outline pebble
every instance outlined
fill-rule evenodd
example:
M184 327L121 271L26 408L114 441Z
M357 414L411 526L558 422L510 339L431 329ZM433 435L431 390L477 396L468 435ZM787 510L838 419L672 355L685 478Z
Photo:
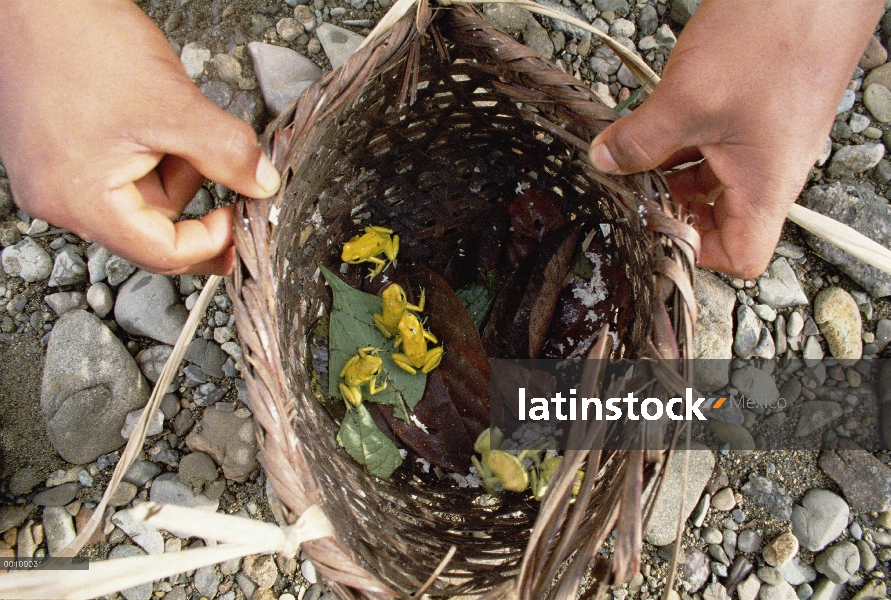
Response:
M865 71L869 71L884 64L888 58L888 51L882 46L881 41L878 35L874 35L870 40L859 62L859 67Z
M174 473L166 473L155 478L151 486L150 495L151 501L166 504L173 504L181 506L192 507L213 512L217 509L219 502L211 499L204 494L195 493L190 485L183 483Z
M770 266L766 275L758 278L759 301L774 308L782 308L809 304L799 281L788 261L784 256L773 261Z
M839 537L847 525L849 510L847 503L839 496L827 490L816 488L808 491L804 496L801 505L794 505L792 512L792 532L798 539L800 545L813 552L818 552Z
M124 424L120 432L121 436L128 440L132 436L141 417L144 409L138 409L127 414L125 418ZM151 417L146 435L151 436L160 434L163 430L164 415L160 410L156 410Z
M876 579L872 579L859 591L853 596L852 600L883 600L887 598L887 587L884 581Z
M796 600L797 597L794 588L784 581L780 581L777 585L762 585L759 592L759 600Z
M891 91L883 85L877 83L873 83L866 86L863 96L863 103L876 120L882 123L887 123L891 122Z
M798 556L794 557L780 569L786 582L791 585L796 586L806 582L810 582L816 580L817 574L813 567L809 564L803 562Z
M233 92L232 87L221 81L212 80L204 84L199 88L202 94L215 105L224 110L230 105L233 97ZM201 194L202 190L206 192L205 188L201 188L186 207L182 213L188 216L202 216L213 209L213 201L209 194Z
M862 341L861 337L862 323L859 308L853 297L846 291L837 287L831 287L819 292L814 302L814 318L827 342L831 353L835 359L858 360L862 357Z
M128 505L135 497L138 491L135 485L126 481L121 481L109 500L109 505L113 507L119 507Z
M250 42L248 48L266 105L276 116L282 112L292 103L309 87L321 77L322 71L314 62L290 49L259 42Z
M737 539L737 548L740 552L751 553L757 552L761 549L762 537L760 533L752 529L748 529L740 532Z
M153 383L157 382L164 367L172 352L173 347L168 345L155 345L139 352L136 356L136 360L142 372L148 380Z
M89 306L96 314L100 318L105 318L111 311L114 305L114 300L112 292L109 286L103 282L97 282L89 287L86 294L86 301Z
M316 26L316 18L309 7L304 5L297 5L294 10L294 17L304 28L307 33L312 32Z
M742 456L746 456L755 450L755 443L751 434L744 427L729 424L716 419L709 419L709 430L714 436L724 444L728 444L730 450L738 453Z
M137 268L124 259L117 256L113 255L108 258L105 264L106 277L109 285L115 287L126 281L136 270Z
M150 600L152 597L152 583L146 583L122 591L123 596L128 600ZM124 558L145 555L144 551L137 547L129 544L123 544L113 548L109 554L108 558L113 559Z
M239 60L228 54L222 53L213 56L213 64L218 75L223 82L233 86L238 86L242 76L242 67Z
M742 581L737 587L737 592L739 600L754 600L757 598L761 585L760 581L754 573Z
M666 546L675 540L681 502L681 489L683 481L684 460L674 460L670 466L662 495L657 500L644 537L646 541L656 546ZM714 468L714 456L706 447L694 443L690 455L686 495L683 500L684 514L680 515L684 522L690 516ZM647 498L654 492L651 484L643 493L643 497Z
M807 338L804 348L802 352L802 357L807 361L819 361L823 359L825 354L818 340L813 336Z
M76 535L73 519L64 506L52 506L44 508L42 515L42 524L47 543L48 553L51 556L57 556L62 549L75 539Z
M149 555L158 554L164 553L164 539L156 527L145 522L141 521L137 521L126 511L118 511L112 516L111 521L121 529L135 543L146 551Z
M762 507L776 518L784 521L789 519L793 511L791 498L774 482L764 477L757 475L752 475L746 483L741 488L742 493L749 498L757 505Z
M739 394L758 403L761 406L767 406L768 402L779 397L779 391L777 388L775 379L763 370L752 366L747 366L734 370L731 376L731 383L738 390Z
M242 483L256 467L256 443L251 420L239 417L233 413L216 410L205 410L198 427L187 436L186 443L190 450L204 452L211 456L217 464L221 465L225 477Z
M212 598L217 594L217 590L221 580L221 576L216 571L213 565L199 568L195 572L194 579L195 589L200 593L202 597L208 598Z
M736 333L734 337L733 348L735 354L740 358L747 359L752 358L761 339L763 326L756 313L749 306L741 305L737 310L737 326Z
M762 554L766 562L773 567L780 568L789 562L797 553L799 549L799 544L797 539L792 533L786 532L775 538L764 547Z
M835 153L826 172L829 176L840 179L849 178L875 167L885 154L885 148L883 144L862 144L844 146ZM889 100L891 100L891 92L889 92Z
M781 572L777 569L769 566L758 568L757 575L765 584L772 586L780 585L785 582Z
M334 69L337 69L344 64L364 40L364 37L357 34L349 30L327 23L323 23L318 26L316 34L320 42Z
M67 251L63 250L56 255L52 271L46 285L52 287L59 287L72 285L86 281L88 280L87 266L83 259L73 251Z
M181 303L172 281L169 277L149 273L141 270L126 281L119 290L114 310L115 319L124 330L133 335L145 336L170 345L174 345L189 314Z
M671 4L671 8L670 17L676 22L681 25L686 25L696 10L702 2L702 0L674 0Z
M722 359L697 361L694 371L694 379L697 389L706 392L715 391L725 386L729 380L729 372L724 360L732 358L732 343L733 337L732 316L735 299L734 291L714 274L700 269L697 273L694 289L699 315L694 337L694 358L707 359Z
M721 490L715 494L711 501L711 506L719 511L726 512L732 510L735 506L735 499L731 488L728 487Z
M53 267L53 262L48 252L30 238L26 237L17 243L4 249L0 258L3 269L8 275L20 277L29 283L43 281L49 278Z
M188 216L200 217L210 212L214 207L214 202L210 193L206 188L202 187L197 191L195 195L186 207L182 213ZM224 102L227 107L231 99L231 91L225 83L220 84L226 86L229 92L229 99ZM210 82L206 85L213 83L221 83L219 82ZM225 109L225 106L220 107Z
M841 417L843 413L843 409L837 402L829 401L814 400L806 403L801 407L799 420L796 427L795 434L796 437L806 437L819 430Z
M847 181L812 187L802 194L799 202L805 207L838 220L886 247L891 247L891 206L886 199L879 196L866 184ZM806 238L809 244L818 254L837 266L856 282L874 298L878 298L891 295L891 276L852 257L829 243L807 233Z
M192 42L184 46L180 55L180 59L188 76L193 79L198 79L203 75L206 63L211 62L211 52L201 44Z
M849 111L853 108L856 98L854 91L849 89L846 89L843 94L843 96L837 109L837 115Z
M55 507L64 506L70 503L76 496L82 486L77 482L69 482L53 487L51 487L37 494L32 498L32 502L38 506L51 507Z
M107 278L106 269L106 264L111 256L110 252L97 244L92 244L87 250L87 265L89 278L89 282L93 284L97 283Z
M273 555L255 556L244 557L242 570L247 577L251 579L260 589L270 589L274 584L278 576L278 572ZM308 577L306 581L311 581Z
M856 510L866 512L881 512L891 509L891 469L870 453L858 447L835 451L824 451L820 456L819 467L840 486L849 505Z
M127 413L146 404L149 394L148 387L132 357L118 338L94 315L81 310L72 310L58 320L50 336L45 360L41 393L41 410L48 426L50 441L64 459L72 464L86 464L124 444L120 431Z
M860 559L859 552L856 546L846 541L842 541L828 548L816 556L814 566L817 571L823 574L831 581L839 584L846 583L860 567Z
M178 473L178 477L184 482L194 487L199 487L216 479L218 475L217 467L212 458L208 455L202 452L193 452L183 457L180 463Z
M304 577L309 583L314 584L317 582L317 576L315 567L312 562L308 560L303 560L300 566L301 572Z

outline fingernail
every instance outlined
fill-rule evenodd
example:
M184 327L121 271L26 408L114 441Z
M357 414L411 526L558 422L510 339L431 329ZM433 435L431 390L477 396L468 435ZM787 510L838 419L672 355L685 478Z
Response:
M589 153L590 159L594 167L600 171L611 174L619 174L619 168L609 149L605 143L598 143L595 138Z
M256 174L256 180L258 184L267 195L271 195L278 191L281 182L279 174L269 159L265 154L261 154L257 167Z

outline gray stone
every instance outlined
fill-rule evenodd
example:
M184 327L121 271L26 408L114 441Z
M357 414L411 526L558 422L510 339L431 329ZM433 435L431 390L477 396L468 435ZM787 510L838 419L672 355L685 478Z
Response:
M688 547L684 549L682 557L683 562L681 566L679 575L681 579L689 589L690 593L696 593L709 578L711 561L707 555L697 548L693 547Z
M820 291L814 302L814 319L825 339L833 357L840 360L859 360L862 356L862 322L859 309L854 299L847 291L837 287L832 287Z
M87 309L87 303L85 295L81 292L58 292L44 297L44 302L60 317L71 310L76 309Z
M796 311L791 313L787 324L787 335L790 337L796 337L801 333L804 327L804 322L803 318L799 312Z
M740 395L752 400L765 407L775 402L780 396L775 379L763 370L752 366L746 366L741 368L734 370L731 376L731 383L738 391Z
M891 342L891 319L881 319L876 326L875 339L875 343L879 352L883 351Z
M145 336L170 345L174 345L189 314L182 304L171 279L167 276L152 274L145 271L139 271L121 286L115 305L115 319L124 330L133 335Z
M5 248L13 246L20 242L22 238L21 232L17 228L14 223L7 221L0 221L0 247Z
M214 566L210 566L202 567L196 570L194 577L195 588L203 598L213 599L217 594L221 579L220 575L216 572Z
M248 577L242 573L236 574L236 582L246 598L253 598L254 593L257 589L257 585L252 581Z
M737 310L737 329L734 337L733 348L734 352L739 358L748 359L754 355L756 347L759 345L763 325L754 311L749 307L745 305L741 305Z
M152 484L150 494L150 501L155 502L196 508L213 512L217 509L219 502L199 493L195 493L189 485L183 482L173 473L166 473L155 478Z
M256 468L256 444L251 419L242 418L234 413L215 410L205 410L200 423L200 427L194 430L186 439L186 444L194 451L207 452L217 464L221 465L226 478L241 482Z
M716 582L708 584L702 594L703 600L730 600L730 596L728 594L726 588L721 584Z
M108 250L94 243L88 248L87 253L88 259L87 264L90 284L94 284L106 279L106 264L112 255Z
M211 62L211 53L207 48L198 43L189 43L184 46L180 55L180 59L188 76L193 79L197 79L201 77L204 72L206 63Z
M213 63L218 75L223 82L234 86L238 86L242 76L242 68L240 62L234 57L228 54L221 53L213 56Z
M126 415L124 424L120 432L122 437L128 439L132 436L141 417L144 409L140 409L132 411ZM157 408L151 418L145 435L152 436L160 434L163 430L164 414Z
M857 547L850 542L842 541L830 547L818 554L814 562L814 568L836 584L846 583L860 567L860 556Z
M65 548L69 543L75 539L76 535L73 519L71 514L69 514L65 507L59 506L52 506L44 509L42 514L43 520L43 527L48 549L49 556L58 556L61 550Z
M318 26L316 34L320 42L334 69L337 69L344 64L364 40L364 37L346 29L335 26L328 23L323 23Z
M153 383L157 382L164 367L174 347L167 345L156 345L137 353L136 360L146 378Z
M121 481L117 488L110 498L109 501L109 505L115 507L120 507L128 505L135 497L138 491L135 485L125 481Z
M876 120L882 123L887 123L891 122L891 91L883 85L876 83L872 83L866 86L863 97L864 104Z
M762 600L798 600L794 588L784 581L780 581L778 585L762 585L759 592L759 598Z
M797 557L793 557L790 561L780 568L780 570L786 582L791 585L796 586L806 582L814 581L817 577L817 573L811 565L803 562Z
M702 0L673 0L670 15L674 21L681 25L686 25L696 10L702 2Z
M180 463L178 474L179 478L184 482L194 487L201 486L216 479L218 474L217 467L212 458L208 455L202 452L194 452L183 457Z
M175 394L165 394L162 399L160 407L161 411L164 415L165 419L172 419L181 409L180 401Z
M858 447L825 451L820 456L819 467L840 486L849 505L856 510L866 512L883 512L891 509L891 469L870 453Z
M766 584L770 586L776 586L785 583L782 574L778 569L768 566L758 568L757 574L760 579Z
M808 300L792 268L785 257L781 257L772 262L766 276L762 276L758 279L759 295L759 301L774 308L782 308L809 304Z
M801 407L799 420L796 427L795 436L800 437L806 437L826 426L842 416L843 410L841 406L836 402L828 401L815 400L804 403Z
M800 201L802 205L839 221L853 228L864 235L886 247L891 247L891 207L887 200L877 195L867 185L848 182L840 182L835 184L812 187L802 194ZM875 298L891 295L891 275L869 266L827 242L809 234L806 239L817 254L836 265Z
M852 177L876 166L883 157L886 149L882 143L845 146L837 151L830 162L826 173L832 177L842 179Z
M121 591L122 595L128 600L150 600L152 597L152 583L146 583ZM108 558L111 559L125 558L145 555L144 551L137 547L129 544L123 544L113 548L109 554Z
M273 556L269 555L260 556L253 555L244 557L242 571L261 589L270 589L274 584L278 575L278 570ZM305 578L311 583L315 583L314 570L313 571L313 577L309 577L304 573Z
M737 548L740 552L751 553L759 551L761 547L762 539L761 534L754 530L749 529L743 531L738 534L737 544Z
M786 532L776 537L764 547L762 554L767 564L777 568L781 568L785 565L798 553L799 545L797 538L792 533Z
M233 89L225 82L213 80L201 85L199 89L205 97L218 107L225 110L231 102L233 95ZM192 216L196 214L196 207L190 203L184 211L184 214Z
M737 592L739 600L754 600L756 599L760 589L761 583L755 574L751 574L737 586Z
M856 98L854 91L850 89L846 89L843 94L843 96L837 109L837 115L851 110L855 102Z
M824 358L824 353L819 341L814 337L812 336L807 338L807 341L802 352L802 357L807 361L819 361Z
M730 450L745 456L751 453L755 448L755 443L751 434L743 426L732 425L716 419L709 419L709 430L721 443L729 445Z
M493 25L510 33L520 33L525 30L526 26L532 17L530 12L517 6L509 4L491 3L482 5L484 15Z
M885 583L877 579L872 579L858 592L853 596L852 600L885 600L887 597L887 587Z
M573 38L581 40L590 38L590 34L583 30L560 19L552 19L548 20L552 30L558 31L564 33L567 38ZM542 0L539 3L556 11L584 21L585 19L573 5L569 4L565 5L555 0ZM615 40L625 44L630 50L635 50L633 43L628 47L628 38L624 38L616 36Z
M149 389L135 362L122 343L96 316L81 310L72 310L58 320L49 339L44 367L41 395L41 409L49 430L49 437L55 448L66 461L76 464L85 464L123 445L124 440L119 433L127 413L145 405L149 395Z
M214 201L208 189L201 187L184 210L183 214L188 216L199 217L203 216L210 212L214 207Z
M86 301L91 309L101 318L105 318L111 311L114 305L114 298L111 290L109 286L103 282L99 282L90 286L87 291L86 297Z
M861 540L857 541L856 545L860 554L860 559L861 567L865 573L869 573L873 571L877 565L877 560L870 547L865 541Z
M132 541L142 548L149 554L162 554L164 551L164 540L157 528L143 521L137 521L126 511L117 511L110 520L130 537Z
M77 482L69 482L58 486L51 487L35 495L32 500L37 506L52 507L65 506L71 502L76 496L82 486Z
M546 29L539 24L534 20L530 20L529 24L522 34L523 43L529 48L539 54L547 60L553 59L555 48Z
M122 283L136 271L137 268L124 259L117 256L113 255L108 258L105 264L105 268L108 284L113 287Z
M732 357L731 345L732 335L732 312L736 300L734 291L718 277L710 272L698 269L694 289L698 311L698 320L694 338L694 359L710 359L696 361L696 367L694 371L694 382L698 390L707 393L724 387L729 380L729 361Z
M51 287L59 287L71 285L87 281L88 277L87 272L87 266L83 259L74 252L63 250L57 254L50 277L46 284Z
M140 488L157 476L161 471L161 467L155 463L147 460L136 460L127 470L123 478L124 481L129 482Z
M302 25L292 18L289 17L280 19L276 24L276 29L280 37L284 40L288 42L292 41L304 34L305 30Z
M763 508L776 518L784 521L789 519L793 511L791 498L774 482L764 477L757 475L752 475L742 487L740 491L757 505Z
M811 600L838 600L838 599L846 587L844 584L837 584L826 578L822 578L813 586L813 595L811 596Z
M682 451L677 453L669 469L663 492L657 501L644 538L648 542L656 546L665 546L675 541L678 519L686 521L696 504L712 473L714 466L714 456L705 446L693 443L689 460L689 470L687 474L687 487L686 496L681 496L685 458ZM643 496L647 498L654 493L652 482L644 492ZM682 498L685 510L680 514Z
M792 532L798 539L801 546L813 552L818 552L839 537L846 527L849 514L849 507L841 497L827 490L819 489L811 489L804 496L801 505L794 505L792 512Z
M290 49L259 42L250 42L248 48L266 105L273 114L277 116L299 97L303 92L321 77L322 71L314 62ZM324 45L326 35L340 40L341 36L346 37L345 30L329 24L324 24L319 27L317 35ZM349 49L349 55L354 51L358 44ZM348 32L351 36L358 37L361 43L361 36ZM334 58L331 63L337 69L341 64L334 65ZM332 32L327 28L333 28L337 32Z
M43 477L32 467L26 466L19 469L12 475L8 481L8 492L13 496L17 496L22 495L36 488L43 480Z
M49 254L28 236L14 245L5 248L0 256L3 269L8 275L19 277L30 283L46 280L51 274L53 262Z

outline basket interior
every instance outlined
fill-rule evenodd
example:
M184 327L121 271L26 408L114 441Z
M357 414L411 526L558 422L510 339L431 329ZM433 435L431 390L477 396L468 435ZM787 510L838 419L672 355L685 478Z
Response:
M423 45L415 104L398 108L403 74L398 67L369 82L358 101L323 129L311 155L293 165L293 175L281 201L271 246L276 280L280 348L297 413L296 428L324 507L341 540L387 583L409 594L420 587L453 544L459 547L444 583L430 591L431 595L480 592L516 575L539 506L535 501L507 497L499 505L484 501L482 491L456 487L424 472L409 458L389 482L372 477L339 448L335 439L338 425L310 391L310 340L315 322L330 309L330 293L317 269L319 263L339 272L341 245L368 224L390 227L402 237L399 262L423 264L440 273L462 237L468 235L492 207L515 198L521 181L551 192L561 201L565 215L611 225L616 257L624 266L631 293L625 310L634 316L620 333L622 354L639 355L651 328L649 312L653 294L650 262L653 233L644 230L636 212L627 208L634 198L619 200L596 180L573 148L530 121L530 115L541 114L541 105L518 104L495 87L506 77L470 51L448 46L448 59L429 42ZM621 456L603 461L604 477L599 494L610 495L609 470ZM351 266L343 277L350 285L358 285L367 268Z

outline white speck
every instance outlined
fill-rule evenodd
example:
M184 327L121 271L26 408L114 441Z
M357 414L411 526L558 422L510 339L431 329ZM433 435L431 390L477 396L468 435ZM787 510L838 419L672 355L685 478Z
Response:
M606 287L603 281L600 270L602 265L601 256L593 252L585 252L584 255L591 261L593 274L590 280L585 285L576 286L572 294L581 301L585 307L592 308L607 297Z
M417 463L421 464L422 471L425 473L429 473L431 464L430 463L430 462L422 458L419 457L415 459Z
M278 205L274 205L270 210L269 217L269 222L274 226L278 226L279 223L278 218L280 213L280 209Z
M518 182L515 192L518 195L522 194L523 192L531 187L531 183L529 182Z
M408 451L405 449L398 449L400 456L403 460L407 458L408 454Z
M420 429L425 433L429 433L426 426L413 414L409 416L411 421L412 422Z

